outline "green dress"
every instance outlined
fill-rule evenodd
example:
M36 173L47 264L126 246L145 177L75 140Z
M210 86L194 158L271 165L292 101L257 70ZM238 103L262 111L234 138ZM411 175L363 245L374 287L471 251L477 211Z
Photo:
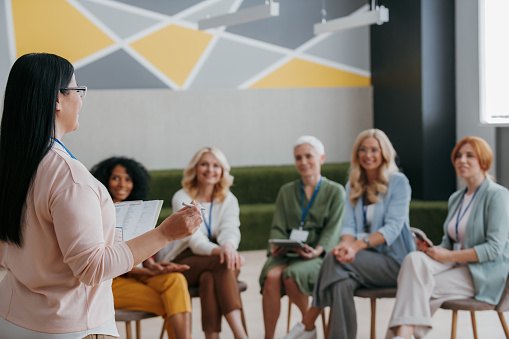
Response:
M305 243L314 248L320 246L324 248L323 255L313 259L303 259L294 252L290 252L284 257L275 258L270 255L270 244L268 252L268 258L262 270L259 280L262 292L267 273L273 268L282 265L288 265L283 272L283 279L290 278L294 280L304 294L311 296L317 276L325 254L339 243L341 230L345 195L344 186L323 177L322 184L308 213L304 222L303 230L308 231L309 235ZM301 180L296 180L282 186L278 194L272 226L270 239L289 239L291 231L299 228L302 216L302 205L300 184ZM307 207L309 202L304 194L304 206ZM282 291L283 296L286 291Z

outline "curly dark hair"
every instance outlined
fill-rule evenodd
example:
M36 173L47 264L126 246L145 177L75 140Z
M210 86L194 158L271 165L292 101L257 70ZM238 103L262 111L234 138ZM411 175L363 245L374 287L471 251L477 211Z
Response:
M125 199L126 201L141 200L146 200L150 179L150 175L144 166L135 160L124 157L112 157L102 161L94 166L92 168L90 172L97 179L109 190L109 180L113 170L118 164L125 168L127 173L131 178L133 182L133 188L129 196Z

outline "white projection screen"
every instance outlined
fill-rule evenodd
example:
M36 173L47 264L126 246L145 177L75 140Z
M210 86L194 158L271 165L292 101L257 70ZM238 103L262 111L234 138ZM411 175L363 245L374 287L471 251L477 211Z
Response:
M509 0L479 0L479 60L480 84L479 88L480 92L480 120L482 124L502 125L509 126L509 42L507 28L507 24L509 13ZM461 6L461 1L457 2Z

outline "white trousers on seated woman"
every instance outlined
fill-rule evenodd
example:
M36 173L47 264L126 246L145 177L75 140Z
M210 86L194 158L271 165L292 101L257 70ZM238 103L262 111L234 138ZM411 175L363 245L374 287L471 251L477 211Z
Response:
M386 338L392 338L396 335L395 331L398 326L405 325L415 325L414 337L421 338L432 329L432 316L444 301L455 299L470 298L475 294L472 277L467 265L449 262L441 263L432 259L423 252L416 251L407 255L401 267L398 279L397 295Z

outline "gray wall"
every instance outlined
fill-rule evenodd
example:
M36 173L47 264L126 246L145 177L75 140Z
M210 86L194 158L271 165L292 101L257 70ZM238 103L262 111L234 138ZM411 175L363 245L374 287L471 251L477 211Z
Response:
M475 135L484 138L492 146L495 156L495 160L491 172L503 186L509 187L509 127L497 127L481 124L479 118L480 113L479 90L479 60L478 47L479 43L478 22L478 0L456 0L456 66L457 82L456 89L457 111L456 115L457 135L458 140L468 135Z
M136 158L150 169L184 168L194 153L202 146L213 145L223 149L232 166L293 164L292 145L297 137L304 134L314 135L324 142L328 162L340 162L349 161L351 148L357 134L362 130L373 126L372 109L372 89L368 87L356 88L229 90L204 90L174 91L162 89L156 90L104 90L90 91L85 100L80 115L80 127L78 131L65 135L63 141L78 159L89 168L100 160L113 155L125 155Z

